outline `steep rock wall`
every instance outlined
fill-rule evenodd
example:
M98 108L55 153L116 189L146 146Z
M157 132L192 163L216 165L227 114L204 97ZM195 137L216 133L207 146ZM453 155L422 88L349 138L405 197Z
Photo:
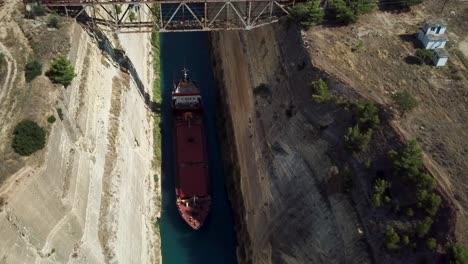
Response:
M40 76L36 82L43 82L44 98L48 105L38 107L54 114L58 120L50 127L46 148L30 157L22 158L25 165L11 175L1 175L6 179L0 187L1 206L0 215L0 263L159 263L159 241L152 221L157 214L152 163L153 152L152 123L151 113L133 76L121 72L116 62L100 50L94 38L77 24L73 24L69 27L71 48L68 55L75 67L77 76L69 87L51 86L45 76ZM130 51L135 40L122 39L122 48L129 50L128 55L138 69L145 72L138 78L150 95L152 87L151 60L149 34L137 37L140 47L137 55ZM17 85L25 85L19 74ZM9 140L1 143L7 149ZM28 117L33 118L40 115L32 113ZM9 6L15 6L14 1L10 1ZM11 128L15 124L4 123Z
M350 121L340 120L339 114L345 117L347 113L338 113L338 108L325 111L310 107L310 89L307 84L319 74L311 69L307 53L301 48L303 44L297 28L284 24L276 24L245 32L224 32L212 34L214 72L221 90L220 97L223 102L223 117L219 128L225 131L223 149L229 186L230 197L236 213L236 226L239 244L238 252L240 263L369 263L371 259L366 242L359 229L360 223L350 198L328 186L335 164L327 154L335 149L321 135L317 120L344 126Z

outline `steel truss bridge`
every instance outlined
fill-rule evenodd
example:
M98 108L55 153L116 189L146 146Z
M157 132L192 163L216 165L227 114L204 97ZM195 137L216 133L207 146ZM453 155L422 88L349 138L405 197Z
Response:
M201 31L251 29L267 24L275 22L282 16L288 14L289 7L294 5L294 0L130 0L126 1L120 0L113 1L103 0L39 0L41 4L66 16L70 16L91 26L99 25L119 33L126 33L149 32L156 30L162 32L185 31Z

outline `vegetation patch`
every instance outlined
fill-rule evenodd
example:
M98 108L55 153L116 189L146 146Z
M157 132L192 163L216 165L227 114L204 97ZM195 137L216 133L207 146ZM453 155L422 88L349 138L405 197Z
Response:
M41 149L45 147L45 140L46 134L45 130L33 121L29 120L24 120L17 124L14 130L14 136L12 146L15 152L23 156L28 156Z
M5 57L3 53L1 51L0 54L0 68L1 70L2 66L4 66L6 63Z
M54 28L58 29L60 28L59 19L57 15L56 15L53 14L49 16L47 26L50 28Z
M452 264L464 264L468 263L468 247L462 244L453 244L448 247L448 253L449 263Z
M434 51L429 49L417 49L415 54L417 58L419 58L421 62L424 62L425 64L432 65L432 59L434 55Z
M328 86L324 80L320 79L317 81L315 81L311 83L312 93L312 98L315 102L322 103L327 102L333 99L334 98L332 94L330 92Z
M50 80L54 83L58 83L63 85L66 87L71 84L72 81L76 75L74 71L74 68L69 60L64 56L60 56L52 62L52 64L47 74Z
M160 72L160 45L159 34L156 30L152 34L152 44L154 53L153 58L154 76L155 76L153 92L153 99L156 105L161 105L162 99L161 95ZM160 124L161 122L161 114L158 110L154 115L154 152L155 150L154 157L154 167L161 167L161 139L162 141Z
M36 59L34 59L30 61L25 65L25 78L26 82L30 82L36 78L36 77L41 75L42 73L42 64Z
M374 207L377 208L381 207L383 204L383 202L390 199L386 194L390 186L391 186L389 182L383 179L377 179L373 187L373 193L372 202Z
M306 27L310 27L322 22L324 18L324 10L320 7L321 1L319 0L310 0L303 3L298 3L292 8L291 8L289 16L294 20L302 25Z
M392 98L396 105L397 105L398 109L402 115L404 115L409 112L410 112L415 108L418 106L418 102L409 92L405 91L401 92L398 92L393 95Z
M50 115L47 120L48 122L48 123L52 124L55 123L56 119L54 115Z

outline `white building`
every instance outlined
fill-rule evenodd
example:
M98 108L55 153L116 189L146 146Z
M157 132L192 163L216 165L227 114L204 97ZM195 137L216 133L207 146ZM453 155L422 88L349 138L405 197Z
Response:
M448 54L448 53L445 49L441 48L439 49L435 49L434 51L434 55L432 59L433 62L436 67L440 67L446 65L447 62L449 57Z
M417 37L421 42L424 48L425 49L429 49L444 48L448 38L445 37L445 32L448 26L442 22L427 22L419 31Z
M417 35L418 41L419 39L424 49L429 49L434 50L432 61L436 67L444 66L448 60L448 52L444 48L448 39L445 36L445 32L447 29L447 25L442 21L431 21L426 23L423 27L421 27Z

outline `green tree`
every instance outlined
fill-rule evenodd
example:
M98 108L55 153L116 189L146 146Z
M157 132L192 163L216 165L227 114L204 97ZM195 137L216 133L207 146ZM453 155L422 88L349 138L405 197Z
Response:
M344 136L345 143L346 145L350 150L358 152L367 150L373 134L373 130L371 129L370 129L366 132L361 132L360 128L358 124L354 125L356 126L350 127L348 128L345 135Z
M48 72L47 71L47 75L51 80L51 81L55 83L59 83L65 86L66 87L71 84L71 82L74 78L76 76L74 72L74 68L71 64L71 63L66 57L62 56L61 56L54 60Z
M424 208L427 213L432 216L436 215L439 209L442 200L440 196L437 194L433 192L429 192L426 190L422 190L417 193L418 206Z
M26 82L30 82L38 76L40 76L42 73L42 64L36 59L34 59L30 61L25 65L25 78Z
M399 247L398 244L400 242L400 238L399 236L391 226L387 226L385 236L385 241L387 249L396 249Z
M373 187L373 195L372 202L374 207L377 208L381 207L382 206L385 195L385 193L387 190L391 185L390 183L383 179L377 179Z
M49 17L47 26L50 28L54 28L58 29L60 27L59 22L59 18L55 15L50 15Z
M24 120L17 124L14 130L14 136L12 146L15 152L23 156L28 156L41 149L45 146L45 138L46 134L45 130L33 121L29 120Z
M409 245L410 241L409 237L408 235L404 235L402 238L402 244L405 246Z
M468 264L468 247L462 244L453 244L448 247L448 251L449 263L452 264Z
M417 175L416 174L415 180L416 186L418 190L432 190L435 188L436 184L436 182L433 176L422 172Z
M355 106L358 119L358 123L361 127L366 129L370 128L374 128L380 124L379 114L379 110L376 106L376 105L370 102L364 102L366 103L359 102L354 105Z
M293 19L299 23L304 26L310 27L322 22L324 17L324 12L320 5L320 0L310 0L303 3L296 4L293 8L291 8L289 16Z
M393 166L396 171L401 174L408 179L412 180L419 174L421 169L423 165L422 156L422 151L418 143L414 140L411 140L405 144L401 151L397 152L393 150L389 152L389 156L393 163Z
M377 0L350 0L349 3L349 5L354 12L354 13L359 15L362 14L369 13L376 9L377 5Z
M347 24L355 23L357 21L358 17L348 5L347 6L344 0L334 0L330 2L330 7L329 5L330 12L334 20L340 23Z
M437 243L436 239L432 238L428 238L426 241L426 246L428 250L432 251L436 249L437 247Z
M402 114L403 115L411 111L418 106L418 102L409 92L405 91L401 92L399 92L395 93L392 97L393 101L397 104L398 109Z
M312 82L311 86L312 90L312 99L317 102L320 103L326 102L332 99L334 97L333 96L330 92L328 86L324 80L320 79L317 81Z
M416 229L418 236L419 237L421 238L425 236L429 231L433 223L433 221L431 217L427 216L421 221L417 224Z

